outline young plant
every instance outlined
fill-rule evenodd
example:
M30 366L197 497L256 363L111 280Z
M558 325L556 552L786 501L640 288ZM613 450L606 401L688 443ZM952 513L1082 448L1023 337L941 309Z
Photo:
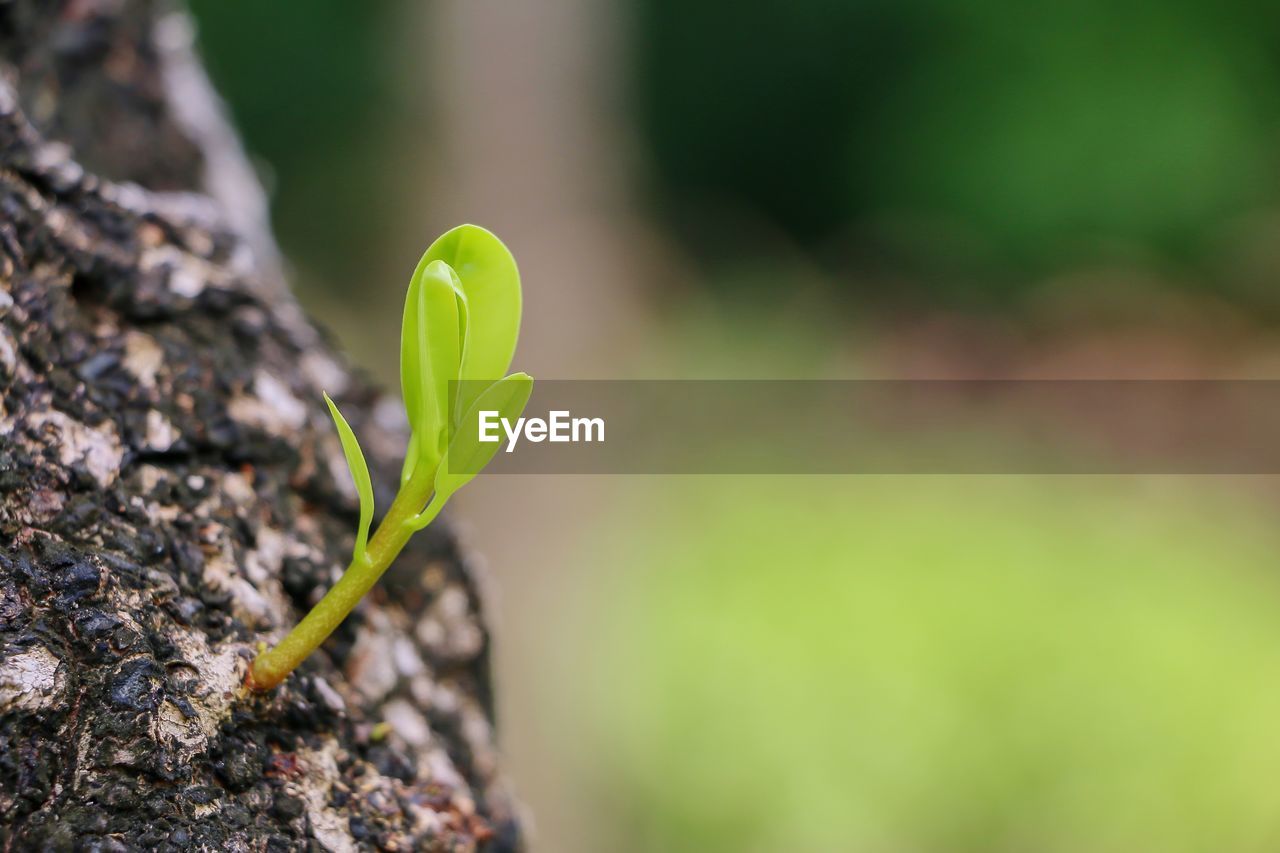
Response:
M278 645L257 655L247 681L256 691L273 689L333 632L394 560L413 533L427 526L439 513L451 495L468 482L492 459L500 443L479 442L479 412L490 410L514 420L523 411L532 390L532 379L522 372L504 376L515 349L521 313L521 293L517 267L509 251L491 232L466 224L444 234L427 249L411 278L404 308L401 344L401 386L411 433L398 492L377 530L369 536L375 506L370 475L355 434L326 393L325 397L359 496L360 515L351 565L327 594Z

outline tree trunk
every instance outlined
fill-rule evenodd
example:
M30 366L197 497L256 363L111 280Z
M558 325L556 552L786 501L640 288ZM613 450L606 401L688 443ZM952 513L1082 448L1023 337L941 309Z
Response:
M273 694L249 695L241 684L258 643L279 638L331 584L349 557L357 514L355 496L320 390L335 395L367 450L382 508L390 503L406 434L398 406L352 373L286 292L258 186L194 56L185 13L151 0L5 0L0 5L0 833L5 850L356 850L518 850L520 832L496 762L488 672L488 643L474 577L446 525L438 522L411 544L370 597L323 648Z

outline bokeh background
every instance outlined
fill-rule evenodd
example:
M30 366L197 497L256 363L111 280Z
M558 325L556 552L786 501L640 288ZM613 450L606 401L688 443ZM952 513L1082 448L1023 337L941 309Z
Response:
M497 231L521 260L528 308L517 365L545 378L1277 377L1280 356L1280 6L1244 0L1045 4L927 0L612 0L368 0L193 0L206 57L273 196L275 222L300 296L361 365L393 388L402 287L422 248L445 227L471 220ZM1269 851L1280 849L1280 532L1280 495L1269 477L879 477L486 477L467 489L453 512L493 582L502 738L541 851Z

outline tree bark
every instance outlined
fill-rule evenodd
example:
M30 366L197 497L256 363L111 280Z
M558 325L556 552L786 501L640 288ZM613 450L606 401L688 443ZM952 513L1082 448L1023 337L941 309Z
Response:
M258 643L280 637L334 580L351 552L356 500L320 390L333 394L365 444L382 508L390 504L406 434L398 403L369 387L303 316L284 284L259 187L195 57L185 13L157 0L3 0L0 13L0 835L4 850L521 850L519 826L497 765L488 669L489 645L473 570L444 522L414 540L371 596L318 653L273 694L250 695L242 683Z

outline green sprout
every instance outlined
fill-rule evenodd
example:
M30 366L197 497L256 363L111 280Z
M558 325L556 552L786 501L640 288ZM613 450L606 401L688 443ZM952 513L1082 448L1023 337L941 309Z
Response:
M249 672L248 684L257 691L276 687L335 630L394 560L415 531L423 529L437 516L449 498L476 475L495 455L500 443L479 441L479 412L494 411L511 420L518 419L530 396L533 379L522 372L504 376L514 353L520 323L521 295L517 265L506 247L488 230L465 224L447 232L428 248L411 277L403 317L400 367L403 398L411 432L397 494L377 530L369 537L374 511L373 488L367 465L354 433L331 399L325 394L359 498L360 514L353 555L348 569L323 598L279 644L257 656Z

